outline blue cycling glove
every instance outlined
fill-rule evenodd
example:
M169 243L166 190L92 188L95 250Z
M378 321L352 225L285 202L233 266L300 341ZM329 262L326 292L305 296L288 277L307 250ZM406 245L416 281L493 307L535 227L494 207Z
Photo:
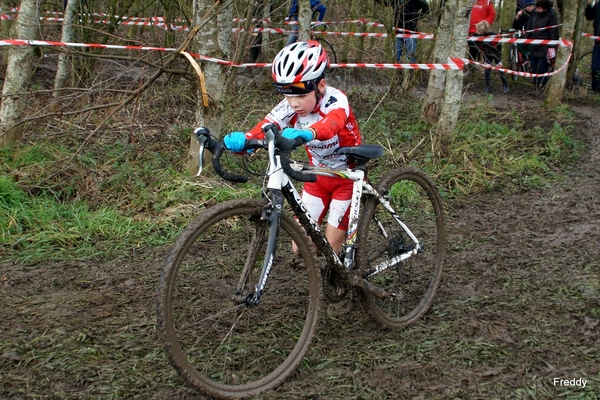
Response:
M246 142L246 138L245 133L241 132L232 132L225 136L223 141L227 149L233 152L238 153L243 151Z
M285 128L282 132L282 136L286 138L291 139L302 138L306 142L314 140L316 135L313 130L305 129Z

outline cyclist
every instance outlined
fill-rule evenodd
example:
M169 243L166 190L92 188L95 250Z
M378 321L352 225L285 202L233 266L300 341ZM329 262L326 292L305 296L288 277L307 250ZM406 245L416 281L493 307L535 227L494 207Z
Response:
M275 87L285 98L270 111L266 117L248 132L234 132L225 136L224 145L233 152L242 152L247 139L264 138L262 125L272 123L283 129L282 136L289 138L301 138L305 140L305 148L312 165L340 169L348 168L346 156L337 155L336 150L340 147L361 145L361 137L358 125L347 98L343 92L326 84L324 72L329 64L326 50L316 41L294 43L283 48L274 59L272 66L272 75ZM320 223L328 212L325 235L335 252L341 251L347 229L353 182L347 179L318 176L316 182L304 184L302 199L312 217Z
M316 13L317 15L317 21L322 22L324 18L326 11L326 6L321 3L320 0L310 0L311 7L313 18ZM286 19L286 21L294 20L298 22L298 0L293 0L292 3L289 15ZM287 45L297 42L297 36L298 24L292 26L292 30L293 32L290 36L288 40Z

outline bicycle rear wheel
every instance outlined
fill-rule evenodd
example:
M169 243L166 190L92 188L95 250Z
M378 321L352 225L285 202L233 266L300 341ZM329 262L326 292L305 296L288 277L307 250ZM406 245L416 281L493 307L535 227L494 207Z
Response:
M282 214L277 249L265 290L258 305L248 306L241 301L253 292L262 268L268 234L268 223L260 219L265 201L245 199L224 202L201 214L186 227L172 248L160 279L157 308L157 331L170 362L186 383L212 396L223 398L238 398L256 395L281 383L293 372L308 349L315 332L320 310L320 274L315 265L315 257L313 248L301 227L288 214ZM298 256L303 263L292 262L291 240L298 244Z
M415 235L424 250L397 264L367 278L374 285L399 296L391 300L382 300L363 291L362 303L370 315L377 321L389 327L401 327L416 321L429 309L440 281L446 249L446 238L443 205L437 190L429 178L422 172L414 168L402 167L388 173L378 184L377 190L384 195L401 220ZM376 198L370 198L366 203L360 221L356 253L357 265L363 276L375 266L410 250L413 242L393 217Z

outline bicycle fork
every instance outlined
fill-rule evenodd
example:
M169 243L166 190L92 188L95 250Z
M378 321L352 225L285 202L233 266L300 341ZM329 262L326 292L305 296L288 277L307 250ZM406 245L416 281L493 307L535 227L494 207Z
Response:
M261 221L268 221L268 234L267 243L264 260L260 276L254 290L254 293L249 294L242 302L249 306L258 305L270 273L273 264L277 242L279 235L284 200L281 189L284 179L284 174L281 168L280 157L273 155L270 164L270 169L268 173L269 178L267 186L268 190L268 202L263 209L260 217ZM246 279L249 275L245 273L242 279ZM253 262L252 265L247 265L246 267L252 268ZM271 155L275 152L269 152Z

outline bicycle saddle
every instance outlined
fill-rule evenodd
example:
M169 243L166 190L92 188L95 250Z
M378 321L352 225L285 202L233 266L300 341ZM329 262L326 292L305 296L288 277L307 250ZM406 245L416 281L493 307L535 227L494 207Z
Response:
M341 147L335 151L336 154L342 154L348 156L356 156L366 158L377 158L383 156L383 148L377 144L364 144L360 146Z
M338 148L335 153L339 155L345 155L350 158L350 157L366 159L367 160L380 157L383 155L384 150L382 146L376 145L365 144L365 145L356 146L342 147Z

